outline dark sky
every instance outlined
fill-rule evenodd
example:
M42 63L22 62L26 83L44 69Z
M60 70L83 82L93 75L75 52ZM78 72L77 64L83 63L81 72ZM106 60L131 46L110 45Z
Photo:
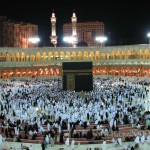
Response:
M49 38L51 31L51 24L50 19L53 8L55 10L55 14L57 18L57 24L56 22L57 27L58 43L60 46L62 43L62 34L63 24L71 21L72 14L74 8L76 13L78 22L91 21L103 21L105 26L105 34L108 38L107 45L118 45L123 44L121 45L132 44L144 44L148 43L148 39L147 34L150 30L150 11L149 7L148 0L141 0L133 2L132 0L1 0L0 9L0 15L7 15L9 19L37 24L39 28L39 35L41 39L41 43L50 43Z

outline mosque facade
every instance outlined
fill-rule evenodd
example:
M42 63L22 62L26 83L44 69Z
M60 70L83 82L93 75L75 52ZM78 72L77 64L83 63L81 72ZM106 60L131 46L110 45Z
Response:
M126 76L145 76L150 77L150 47L149 43L144 45L134 45L122 46L88 47L75 47L77 48L71 47L50 47L24 49L14 48L0 48L0 78L21 77L39 77L58 76L62 76L62 62L66 61L70 62L75 61L93 61L93 75L103 75Z
M81 62L92 61L93 67L92 71L94 75L104 75L123 76L150 77L150 44L129 45L121 46L85 47L77 47L78 38L76 30L76 26L77 18L75 12L73 12L72 21L72 36L74 40L72 42L72 47L57 47L57 43L56 24L56 19L54 11L51 18L51 23L52 27L51 30L50 42L55 46L53 47L31 48L15 48L11 47L7 48L7 47L0 48L0 78L23 77L41 77L58 76L62 76L62 64L65 60L65 62Z

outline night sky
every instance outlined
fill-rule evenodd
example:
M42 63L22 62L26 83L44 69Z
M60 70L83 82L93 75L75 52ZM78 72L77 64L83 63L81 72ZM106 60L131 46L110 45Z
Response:
M93 21L103 21L105 26L105 35L109 38L105 45L118 45L141 44L147 44L148 40L147 33L150 32L150 11L149 7L148 0L136 1L135 2L127 0L5 0L1 0L0 9L0 15L6 15L10 19L17 21L27 22L37 24L39 28L39 36L41 39L41 45L46 45L50 44L49 39L51 32L51 24L50 19L53 9L57 18L56 28L57 26L58 44L59 46L63 46L62 36L63 24L71 21L72 14L74 9L76 13L78 22Z

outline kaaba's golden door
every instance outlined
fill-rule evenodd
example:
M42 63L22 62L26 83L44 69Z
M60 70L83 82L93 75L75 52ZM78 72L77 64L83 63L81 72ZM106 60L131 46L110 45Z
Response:
M75 90L75 75L73 74L68 74L67 76L66 74L67 84L67 90Z

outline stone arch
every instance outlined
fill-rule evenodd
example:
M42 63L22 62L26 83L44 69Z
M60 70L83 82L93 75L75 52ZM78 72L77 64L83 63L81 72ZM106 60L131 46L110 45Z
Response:
M54 60L59 60L59 54L56 50L56 52L54 52Z
M48 60L53 60L54 57L52 52L49 52L48 55Z
M106 53L106 59L109 60L110 58L110 53L108 53L110 52Z
M15 71L15 75L16 77L20 77L21 75L21 74L20 70L16 69Z
M68 50L66 53L66 59L69 60L71 59L70 54L70 52Z
M38 76L43 76L45 71L43 70L45 69L40 68L38 71Z
M33 76L32 75L32 71L29 69L26 70L26 75L29 77Z
M108 59L107 58L107 54L108 53L104 52L104 60Z
M100 58L100 53L101 52L97 51L95 53L95 60L99 60Z
M21 78L22 77L26 76L26 70L25 69L21 69L20 74Z
M20 61L20 53L18 51L16 54L16 61Z
M101 58L102 60L106 60L106 53L102 52L104 53L101 53Z
M6 54L6 61L10 61L10 55L7 51Z
M65 55L64 51L61 51L60 54L60 59L64 60L65 59Z
M14 53L12 53L11 56L11 61L15 61L16 59L16 57Z
M90 59L89 58L88 52L86 51L84 51L83 55L83 59L86 60Z
M50 68L50 74L51 76L54 75L54 69L52 68Z
M108 74L108 69L109 68L105 67L103 69L103 74L106 75Z
M6 57L4 53L2 52L0 52L0 61L4 62L5 60L6 62Z
M41 60L41 56L40 52L37 52L36 55L35 59L36 61L40 61Z
M14 72L15 71L11 70L9 72L9 77L13 77L14 76Z
M35 69L33 69L32 72L32 77L37 77L38 75L38 71Z
M2 73L2 78L4 78L4 79L8 78L8 71L6 70L5 69Z
M143 59L143 50L141 48L139 51L139 58L142 59Z
M30 61L35 61L36 59L35 55L33 54L31 54L30 57Z
M94 76L95 74L96 76L96 68L94 66L92 70Z
M94 60L95 59L94 54L93 50L92 52L91 50L89 53L89 58L90 60Z
M25 60L28 61L30 61L30 55L28 54L25 55Z
M56 74L57 76L61 74L60 69L58 68L56 68Z
M131 59L131 53L130 49L128 49L127 54L127 59Z
M47 57L47 56L46 52L43 52L41 58L42 56L42 61L46 61Z
M137 58L137 54L136 50L132 50L132 56L131 57L132 59L136 59Z
M21 54L21 61L26 61L25 57L25 53L23 51Z
M78 60L82 60L83 56L81 51L78 51L77 56Z
M121 53L121 59L125 59L126 58L126 54L124 50L122 50Z
M44 72L45 76L49 76L49 69L47 68L45 68Z
M76 60L76 52L74 51L72 51L71 58L74 60Z
M111 59L115 59L115 53L113 49L110 54Z
M120 59L120 51L118 49L116 52L116 56L115 57L116 59Z
M4 56L3 55L3 52L0 52L0 57Z
M145 49L144 54L145 59L149 59L150 58L149 49Z

